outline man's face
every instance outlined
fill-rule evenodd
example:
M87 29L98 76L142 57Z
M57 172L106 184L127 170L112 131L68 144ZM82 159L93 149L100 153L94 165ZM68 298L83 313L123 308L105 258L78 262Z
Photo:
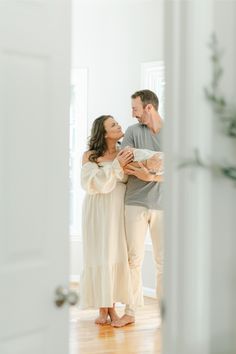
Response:
M132 116L138 119L139 123L143 124L147 124L147 123L149 119L148 113L147 111L147 107L143 108L143 104L140 98L141 97L137 97L137 98L132 99Z

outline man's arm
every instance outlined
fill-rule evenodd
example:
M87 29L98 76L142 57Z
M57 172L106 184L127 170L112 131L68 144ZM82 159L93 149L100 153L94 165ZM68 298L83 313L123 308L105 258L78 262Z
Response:
M124 169L125 174L130 175L136 176L139 179L148 182L163 182L164 180L164 176L162 175L157 175L150 173L148 169L145 167L143 163L139 162L138 163L139 167L135 166L134 166L131 164L126 165Z

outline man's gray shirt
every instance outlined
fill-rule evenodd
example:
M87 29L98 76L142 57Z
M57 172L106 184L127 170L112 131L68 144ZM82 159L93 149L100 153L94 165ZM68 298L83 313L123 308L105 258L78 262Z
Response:
M128 205L142 206L150 209L163 210L162 199L162 183L154 182L147 182L140 180L134 176L129 176L126 190L125 199L125 204ZM156 151L162 151L161 146L161 133L154 133L148 128L144 125L139 123L129 127L126 131L125 135L122 142L122 149L126 146L130 146L136 148L144 149L148 149Z

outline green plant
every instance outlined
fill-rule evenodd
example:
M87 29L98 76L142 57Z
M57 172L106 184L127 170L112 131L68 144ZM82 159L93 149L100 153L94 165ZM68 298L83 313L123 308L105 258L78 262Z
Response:
M221 92L219 84L223 74L223 69L221 63L222 52L219 48L217 38L215 34L213 34L209 43L209 47L211 51L212 74L212 78L211 82L209 86L204 88L204 93L207 100L211 106L215 117L217 118L220 123L222 129L222 133L228 137L232 139L236 139L236 107L232 104L228 102ZM204 162L201 158L198 149L195 149L193 158L187 159L179 163L179 168L194 167L201 167L211 169L212 171L220 173L224 176L232 180L236 181L236 166L223 165Z
M218 117L220 121L223 125L223 133L230 137L236 138L236 107L229 103L221 93L220 88L220 80L223 74L223 69L221 63L222 51L219 49L217 37L214 33L209 44L209 47L212 53L211 55L212 69L212 80L210 86L204 89L206 99L208 100L212 107L214 114Z

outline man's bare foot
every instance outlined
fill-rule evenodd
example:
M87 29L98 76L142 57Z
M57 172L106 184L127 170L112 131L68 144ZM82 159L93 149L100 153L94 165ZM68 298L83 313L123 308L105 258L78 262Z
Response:
M100 308L99 311L99 316L95 319L95 323L98 324L103 325L107 323L108 313L108 308Z
M108 313L110 317L111 321L111 322L118 321L120 318L116 312L115 308L108 308Z
M119 320L115 321L114 321L110 324L114 327L121 327L131 324L135 322L135 318L132 316L131 316L124 314Z

